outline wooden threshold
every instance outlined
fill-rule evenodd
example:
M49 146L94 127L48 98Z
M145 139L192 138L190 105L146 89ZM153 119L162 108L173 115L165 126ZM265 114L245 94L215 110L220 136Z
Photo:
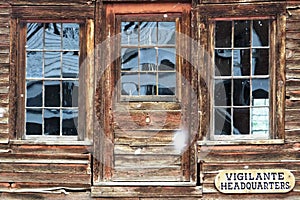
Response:
M170 186L164 185L166 186L158 185L157 186L151 185L143 185L142 186L143 182L135 182L135 185L122 185L124 186L118 185L107 185L95 186L91 188L91 197L121 197L125 198L144 197L149 197L153 198L157 197L164 198L170 198L174 197L178 198L183 197L202 197L202 188L199 186Z

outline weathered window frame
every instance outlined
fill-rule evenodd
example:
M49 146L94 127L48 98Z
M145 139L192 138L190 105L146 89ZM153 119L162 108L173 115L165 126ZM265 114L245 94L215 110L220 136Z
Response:
M94 52L94 23L92 19L93 15L93 10L88 7L83 9L79 7L68 7L69 12L67 14L63 14L63 9L58 6L49 7L47 6L25 6L14 6L12 9L12 20L11 24L12 36L12 52L11 59L14 67L11 73L12 79L16 86L14 88L12 95L18 97L10 104L15 107L14 111L15 115L10 118L15 121L10 128L12 141L16 143L32 142L37 143L37 142L53 144L81 144L85 145L92 140L93 118L93 109L94 79L93 50ZM25 85L26 60L25 55L26 51L25 47L26 43L26 31L27 23L74 23L79 24L80 28L79 39L79 49L80 53L79 60L79 83L80 87L78 109L78 115L77 136L42 136L38 135L29 137L25 135ZM78 14L79 10L83 10L79 16ZM77 19L73 17L78 15Z
M284 90L285 82L285 29L284 4L262 3L264 4L244 5L239 6L235 5L215 5L213 9L211 5L202 5L198 7L203 25L202 30L206 35L206 39L202 39L203 41L207 41L207 58L206 62L208 67L203 67L202 70L206 70L206 75L205 82L209 83L200 89L203 91L208 91L209 95L205 96L209 106L202 104L202 111L209 114L203 118L201 123L204 131L201 133L203 139L197 143L203 145L219 145L247 143L252 144L268 144L283 143L284 139L284 121L285 89ZM213 94L213 88L212 81L213 77L214 49L214 24L216 20L224 20L231 21L235 19L264 19L266 18L273 19L273 23L271 23L270 44L271 48L270 61L270 78L272 82L270 94L270 108L272 109L270 113L270 121L269 138L251 138L235 137L215 138L212 130L213 121L212 116ZM213 10L218 10L218 12L213 12Z

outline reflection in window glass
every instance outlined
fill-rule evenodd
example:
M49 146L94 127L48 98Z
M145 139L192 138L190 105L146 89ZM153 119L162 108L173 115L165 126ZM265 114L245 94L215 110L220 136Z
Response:
M42 132L42 126L43 122L42 109L27 109L26 112L26 134L29 135L40 135Z
M120 82L121 90L121 95L126 96L174 96L176 93L176 42L176 22L121 22L121 84Z
M247 135L255 137L268 136L269 132L269 114L270 110L269 106L270 92L270 57L269 36L270 20L236 20L232 21L217 21L215 24L215 44L214 53L215 69L213 82L214 88L213 114L214 124L214 135Z
M63 113L62 118L63 116L62 123L62 135L77 135L77 124L76 124L78 120L78 111L76 110L63 110Z
M79 24L75 23L27 23L26 59L26 124L25 130L27 135L52 136L73 136L77 135L78 106L79 72Z

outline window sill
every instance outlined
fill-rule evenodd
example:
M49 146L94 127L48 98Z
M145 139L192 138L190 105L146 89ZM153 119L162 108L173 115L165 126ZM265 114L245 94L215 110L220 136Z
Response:
M269 140L241 140L223 141L209 141L207 140L203 141L199 141L196 143L200 146L206 146L231 145L265 145L280 144L284 144L284 139L271 139Z
M71 146L90 146L94 143L93 142L88 140L86 141L70 141L72 140L66 141L59 141L55 140L51 141L52 140L46 141L37 140L31 139L33 140L10 140L11 145L12 144L23 145L57 145L66 146L64 145Z

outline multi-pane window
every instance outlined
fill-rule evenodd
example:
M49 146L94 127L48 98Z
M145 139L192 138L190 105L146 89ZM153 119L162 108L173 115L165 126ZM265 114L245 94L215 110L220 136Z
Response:
M269 138L271 105L272 101L271 94L271 88L272 82L270 78L271 73L270 54L272 48L270 42L271 24L272 20L268 19L258 20L259 19L233 20L225 20L215 21L214 44L214 51L213 96L213 110L212 114L213 118L213 138L218 139L226 138L229 139L240 138L238 139L257 138L265 139Z
M176 21L170 21L158 22L156 21L121 21L121 43L120 80L120 91L122 99L128 99L133 100L141 97L145 99L149 98L158 97L161 99L164 97L171 97L176 95Z
M26 70L25 77L26 81L25 102L25 131L26 137L33 136L77 136L78 105L79 73L79 24L75 23L27 23L26 46L25 50L26 56Z

